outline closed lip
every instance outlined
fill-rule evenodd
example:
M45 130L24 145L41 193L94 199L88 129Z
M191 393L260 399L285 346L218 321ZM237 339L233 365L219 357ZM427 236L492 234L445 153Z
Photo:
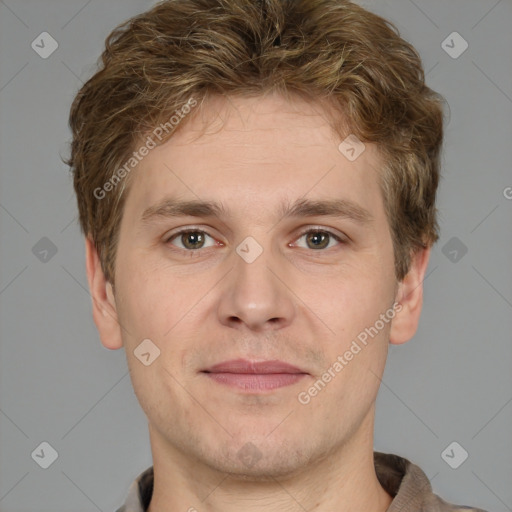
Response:
M297 367L283 361L276 360L258 361L252 361L244 359L235 359L216 364L201 371L207 373L222 373L245 374L306 374L306 372Z

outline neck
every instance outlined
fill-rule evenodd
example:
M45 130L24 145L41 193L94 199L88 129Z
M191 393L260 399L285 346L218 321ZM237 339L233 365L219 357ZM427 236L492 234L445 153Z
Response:
M370 510L377 512L385 512L393 500L381 486L376 476L373 458L373 416L370 412L351 439L331 450L329 455L313 462L291 474L281 477L256 480L220 472L200 461L196 461L169 444L150 426L150 433L154 467L154 483L153 494L148 512L172 512L177 510L192 512L237 512L241 510L249 512L282 512L304 510L319 512L335 511L342 512L366 512Z

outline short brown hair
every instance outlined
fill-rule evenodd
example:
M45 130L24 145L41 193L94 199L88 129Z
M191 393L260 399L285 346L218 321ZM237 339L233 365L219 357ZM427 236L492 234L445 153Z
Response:
M255 96L274 91L287 95L294 94L319 102L329 102L339 114L332 129L377 144L385 162L380 181L394 248L396 278L401 281L408 271L411 254L420 248L432 245L438 238L435 199L438 184L443 128L442 97L427 87L420 58L414 48L401 37L393 24L347 0L166 0L119 26L107 37L100 70L79 90L71 108L70 121L73 137L68 163L72 169L82 232L94 240L106 278L114 284L114 263L129 176L98 200L98 192L129 159L137 143L193 98L200 103L213 94ZM176 131L169 129L162 143ZM178 125L183 126L191 115Z

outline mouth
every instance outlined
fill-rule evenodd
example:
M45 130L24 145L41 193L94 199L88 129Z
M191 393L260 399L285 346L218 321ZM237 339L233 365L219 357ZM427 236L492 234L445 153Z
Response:
M267 391L295 384L309 374L297 367L282 361L272 360L256 362L243 359L237 359L220 363L201 371L205 375L214 382L249 392Z

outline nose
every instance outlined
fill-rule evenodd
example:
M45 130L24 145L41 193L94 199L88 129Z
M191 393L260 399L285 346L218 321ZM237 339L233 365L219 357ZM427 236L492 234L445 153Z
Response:
M219 300L218 315L221 323L229 327L241 329L245 328L254 331L276 330L290 325L296 313L296 309L293 300L292 286L284 268L267 256L267 250L263 252L256 260L249 262L236 255L234 266L223 281Z

